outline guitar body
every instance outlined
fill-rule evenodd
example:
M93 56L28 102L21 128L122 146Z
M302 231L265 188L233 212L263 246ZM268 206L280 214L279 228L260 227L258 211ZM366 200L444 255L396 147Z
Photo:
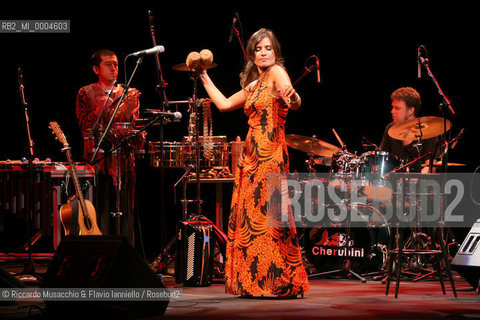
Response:
M65 230L65 235L103 235L98 227L96 219L96 213L93 204L89 201L84 199L83 193L80 186L74 163L72 159L71 149L66 139L66 138L57 122L53 121L49 123L50 127L57 138L62 144L64 148L61 150L66 152L67 159L69 164L69 170L71 174L75 188L75 192L76 196L69 200L67 204L63 205L60 210L60 217Z
M60 218L64 227L65 235L102 235L102 233L98 227L95 208L91 202L87 200L84 200L87 213L86 215L83 214L82 207L78 205L78 199L74 197L68 201L68 203L63 205L60 209Z

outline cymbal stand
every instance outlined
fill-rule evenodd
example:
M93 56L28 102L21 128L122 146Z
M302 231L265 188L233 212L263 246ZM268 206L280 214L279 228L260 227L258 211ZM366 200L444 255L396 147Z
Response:
M308 171L311 174L315 174L316 172L315 168L313 167L315 162L314 161L314 156L313 149L315 145L316 137L317 139L316 135L313 135L313 137L311 141L310 142L309 150L307 153L307 155L308 159L306 160L305 161Z

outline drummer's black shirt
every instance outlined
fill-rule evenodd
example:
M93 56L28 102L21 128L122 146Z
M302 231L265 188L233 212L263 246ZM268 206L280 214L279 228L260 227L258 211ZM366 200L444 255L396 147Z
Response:
M393 121L387 125L379 148L383 151L388 152L393 155L404 164L405 164L431 151L435 151L434 154L438 154L438 150L435 150L439 143L438 137L422 140L422 145L421 149L419 153L415 145L418 141L413 141L409 144L404 146L402 141L393 138L388 135L388 131L393 125ZM410 171L416 172L420 172L421 168L421 164L431 157L427 156L426 158L419 161L410 167Z

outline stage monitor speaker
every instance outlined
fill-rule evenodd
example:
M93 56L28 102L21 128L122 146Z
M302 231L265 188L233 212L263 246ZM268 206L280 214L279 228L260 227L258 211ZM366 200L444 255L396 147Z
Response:
M42 284L42 288L165 288L162 281L153 273L140 256L122 237L100 236L69 236L62 241L55 253ZM55 302L46 302L48 316L56 317L67 317L74 315L79 318L97 313L97 315L105 313L123 318L156 316L164 314L169 301L135 301Z
M476 289L478 287L480 278L480 218L474 224L470 231L466 237L454 258L452 264L453 268L471 285Z

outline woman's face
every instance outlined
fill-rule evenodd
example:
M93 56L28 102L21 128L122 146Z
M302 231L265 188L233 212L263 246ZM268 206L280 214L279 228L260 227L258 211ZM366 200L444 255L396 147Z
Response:
M271 41L268 37L264 37L255 47L255 57L254 62L257 67L262 71L275 64L276 58L274 50Z

